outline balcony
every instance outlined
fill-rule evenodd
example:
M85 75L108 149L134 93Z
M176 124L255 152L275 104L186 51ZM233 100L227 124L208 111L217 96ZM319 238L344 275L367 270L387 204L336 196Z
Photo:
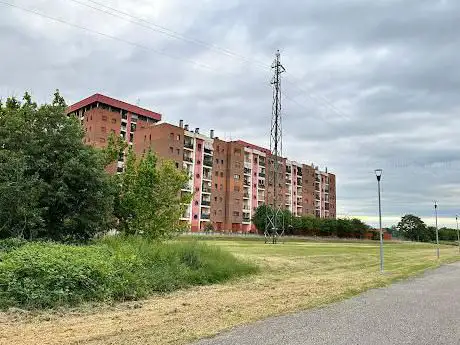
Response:
M249 180L248 179L244 179L243 183L245 187L246 186L250 186L251 184Z
M209 200L202 200L201 202L201 206L210 207L211 205L211 201Z
M189 140L185 140L184 143L184 148L186 148L192 150L193 150L194 146L193 141Z
M250 195L249 197L249 193L245 192L244 194L243 192L243 198L245 199L249 199Z
M204 148L204 154L207 155L212 155L213 153L212 149L206 148Z
M249 214L245 213L243 213L243 223L249 223L251 222L251 218L250 218Z
M261 158L259 160L259 165L262 166L266 166L266 164L265 159Z
M286 166L286 173L291 174L292 171L290 166Z
M190 156L188 156L184 155L183 160L186 162L192 163L193 162L193 158Z
M211 188L209 187L203 187L202 190L203 193L211 194Z
M205 157L203 161L203 165L205 166L212 167L213 163L212 156L211 158L207 157Z
M259 177L264 178L266 177L266 174L261 172L260 174L259 172Z
M259 183L258 186L259 189L265 189L265 184L263 184Z
M191 183L192 182L188 182L184 184L182 188L183 191L191 191L193 187Z
M246 175L250 175L252 170L250 168L246 168L245 166L244 170L244 174Z
M210 218L210 214L208 213L202 213L200 218L203 220L209 220Z

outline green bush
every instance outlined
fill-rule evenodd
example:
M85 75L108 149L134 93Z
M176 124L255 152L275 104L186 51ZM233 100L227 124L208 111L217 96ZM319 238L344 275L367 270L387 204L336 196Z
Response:
M26 241L21 239L15 238L8 238L6 239L0 240L0 255L14 250L26 244L28 242Z
M0 308L4 309L13 306L25 308L49 308L63 305L70 306L92 301L120 301L144 298L155 292L167 292L186 287L220 282L236 277L256 272L257 268L250 264L239 260L218 248L194 242L179 242L157 243L138 238L129 238L113 237L104 239L90 246L76 246L46 243L29 243L0 257Z

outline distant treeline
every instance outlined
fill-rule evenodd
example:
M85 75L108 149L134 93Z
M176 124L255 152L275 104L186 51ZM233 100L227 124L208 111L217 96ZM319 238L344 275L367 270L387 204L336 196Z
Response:
M279 213L278 220L278 224L283 224L287 235L312 236L337 237L342 238L365 238L368 233L372 231L372 228L356 218L348 219L316 218L312 216L303 216L299 217L295 216L288 210L284 210ZM267 219L267 212L272 209L266 205L262 205L257 208L252 220L259 232L263 233L265 230Z

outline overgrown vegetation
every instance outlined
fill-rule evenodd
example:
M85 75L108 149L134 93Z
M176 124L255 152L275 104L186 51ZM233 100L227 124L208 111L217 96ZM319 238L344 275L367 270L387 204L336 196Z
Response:
M0 307L45 308L60 306L69 306L91 301L123 301L143 298L155 292L167 292L194 285L202 285L220 282L236 277L255 272L257 268L251 264L238 260L230 254L218 248L195 242L174 242L162 243L149 241L139 237L116 237L104 238L91 245L79 246L51 243L22 243L14 249L0 255ZM11 249L10 244L5 246Z
M365 234L369 232L371 228L358 219L331 219L317 218L310 216L303 216L299 217L293 216L289 210L283 210L279 215L278 224L284 224L287 235L317 236L327 236L343 238L363 238ZM263 233L265 229L267 216L267 212L270 211L270 207L266 205L262 205L257 208L252 220L259 232Z
M129 148L124 174L110 175L104 170L126 151L126 141L111 135L106 148L99 150L84 144L84 132L78 119L65 115L66 104L57 90L52 103L38 106L26 92L22 102L10 97L4 105L0 102L0 240L0 268L0 308L15 306L30 308L45 308L63 305L74 305L89 301L128 300L142 298L154 292L165 292L193 285L213 283L256 271L256 267L240 261L226 252L201 244L177 242L166 243L160 242L181 231L179 220L185 206L192 196L182 196L180 190L189 177L167 161L159 161L151 151L139 158ZM117 230L120 236L104 237L110 230Z

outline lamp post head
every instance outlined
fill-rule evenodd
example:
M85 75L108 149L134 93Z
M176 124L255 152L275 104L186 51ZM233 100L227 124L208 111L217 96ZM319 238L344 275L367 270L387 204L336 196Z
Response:
M436 210L437 206L437 201L434 201L434 207Z
M382 169L375 169L374 171L378 181L380 181L383 171Z

